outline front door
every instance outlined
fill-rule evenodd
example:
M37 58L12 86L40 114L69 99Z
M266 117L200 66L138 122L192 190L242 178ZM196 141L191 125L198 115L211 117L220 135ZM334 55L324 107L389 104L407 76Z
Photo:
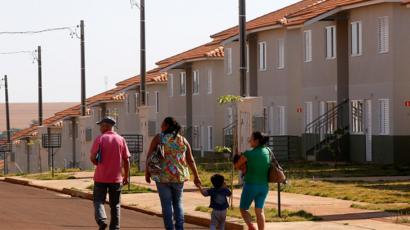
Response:
M366 160L367 162L371 162L372 160L372 104L371 100L366 100L365 102L364 111L365 109L364 116L364 122L365 130L364 128L366 143Z

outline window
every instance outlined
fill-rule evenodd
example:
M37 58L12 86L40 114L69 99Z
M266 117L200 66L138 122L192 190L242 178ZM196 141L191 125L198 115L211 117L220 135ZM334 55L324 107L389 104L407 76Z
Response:
M126 106L126 112L127 114L130 113L130 95L128 94L126 94L126 102L125 100Z
M311 102L305 102L304 115L305 127L312 123L313 119L313 103ZM307 133L313 133L313 131L314 130L311 129L307 130Z
M389 99L380 99L380 118L379 116L380 122L380 135L389 135L390 133L390 106Z
M232 74L232 48L226 48L226 53L225 51L226 59L226 70L228 75Z
M352 56L360 56L362 53L362 23L359 21L355 22L352 22L351 25L351 52Z
M336 26L329 26L327 27L326 28L326 58L328 59L332 59L336 58Z
M181 96L185 96L186 94L186 74L185 72L181 72L180 75L180 94Z
M352 133L356 133L357 134L363 133L364 129L364 123L363 110L364 106L363 101L359 100L354 100L351 102L351 106L352 124Z
M168 77L168 89L169 97L173 97L174 85L174 81L173 74L169 74Z
M212 69L209 69L208 72L208 87L207 92L208 94L212 94L213 90L212 86L213 82L213 73Z
M209 151L213 151L214 148L213 143L213 128L212 126L208 126L208 149Z
M156 107L156 113L159 113L160 109L160 100L159 93L157 90L155 93L155 101L156 105L155 103Z
M135 98L136 110L137 112L137 108L140 107L141 103L139 93L135 93Z
M227 110L227 124L225 125L229 125L233 123L234 122L233 109L232 107L228 107Z
M261 71L265 71L267 67L266 60L266 47L267 49L266 44L266 42L260 42L259 45L259 70Z
M146 106L150 106L150 99L149 101L150 95L149 97L150 93L148 92L146 92L145 96L146 100L145 101L146 103L145 104Z
M85 131L85 138L86 142L88 142L92 141L92 130L91 128L87 128Z
M380 17L378 20L378 52L381 53L385 53L389 52L389 21L387 16L383 17Z
M285 65L285 44L284 39L278 39L278 59L277 68L280 69L284 69Z
M198 126L194 126L192 131L193 143L193 149L197 150L200 149L200 130Z
M193 85L192 92L193 90L193 95L199 95L199 71L197 70L193 72Z
M279 135L286 135L286 110L285 106L279 106Z
M306 30L308 31L304 31L304 61L307 62L311 62L312 60L312 31L310 30Z

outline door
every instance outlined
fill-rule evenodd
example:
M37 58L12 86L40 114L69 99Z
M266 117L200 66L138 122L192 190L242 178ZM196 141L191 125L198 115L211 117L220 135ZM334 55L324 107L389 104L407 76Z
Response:
M364 110L365 110L364 116L364 120L365 130L364 128L366 143L366 160L367 162L371 162L372 160L372 104L371 100L366 100L365 102L365 106Z
M201 125L200 128L200 143L201 155L202 159L204 156L205 146L206 140L203 139L207 137L204 135L204 131L205 127Z

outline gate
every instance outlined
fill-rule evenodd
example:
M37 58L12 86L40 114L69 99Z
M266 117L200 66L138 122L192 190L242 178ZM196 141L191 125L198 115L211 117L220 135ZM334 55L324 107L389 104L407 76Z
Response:
M140 156L143 151L143 135L135 134L124 134L126 135L122 135L122 136L126 141L129 151L131 155L130 163L134 164L139 166L140 160Z

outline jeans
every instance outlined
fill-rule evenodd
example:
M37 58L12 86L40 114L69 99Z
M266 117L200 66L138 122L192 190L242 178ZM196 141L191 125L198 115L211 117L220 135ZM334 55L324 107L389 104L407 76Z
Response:
M166 230L184 230L184 214L182 201L183 189L184 183L156 183L156 184L161 203L162 209L163 219ZM175 220L175 225L173 224Z
M107 218L104 206L106 199L107 191L109 195L109 201L111 217L111 220L109 228L111 230L115 230L120 229L120 201L122 185L119 183L102 183L94 182L93 197L95 212L95 219L97 223L100 227L106 226L105 222Z
M224 230L225 228L225 224L226 220L227 210L226 209L224 210L212 210L211 217L210 230L217 230L215 229Z

